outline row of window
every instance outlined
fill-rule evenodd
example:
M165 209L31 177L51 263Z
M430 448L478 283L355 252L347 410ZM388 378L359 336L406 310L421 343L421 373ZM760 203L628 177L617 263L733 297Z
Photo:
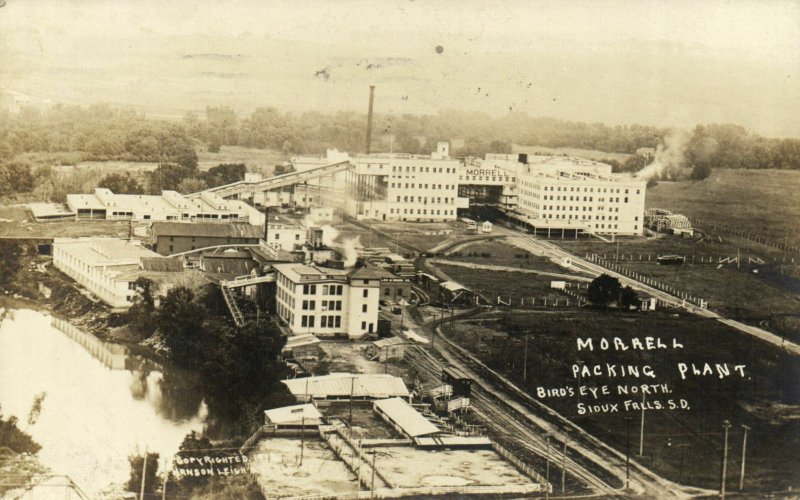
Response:
M322 285L321 287L322 295L343 295L343 285ZM305 295L317 295L317 285L313 284L305 284L303 286L302 293Z
M337 315L333 316L324 315L320 317L320 328L341 328L341 316ZM315 328L316 319L314 315L301 315L301 327L308 328Z
M454 215L456 211L452 210L430 209L430 215ZM428 215L428 209L417 209L416 214L421 215ZM414 215L414 209L403 209L402 213L407 215L409 214ZM395 213L395 208L390 208L390 214L396 213L401 214L399 207Z
M544 218L551 219L571 219L592 220L592 216L584 214L580 216L571 214L544 214ZM595 216L593 220L606 220L606 216L604 215L602 216ZM608 220L619 220L619 216L608 216Z
M500 177L492 176L479 176L471 175L473 176L466 175L468 176L459 176L459 181L470 181L468 180L476 181L476 180L480 181L505 182L515 182L516 179L513 177L509 178L508 176L498 176Z
M582 188L573 186L568 187L566 186L549 186L545 185L542 189L548 191L580 192ZM619 194L622 188L602 188L597 188L597 193L615 193ZM582 192L595 192L593 187L584 187ZM536 183L527 182L522 185L531 185L531 187L539 187ZM629 189L624 189L624 194L629 194ZM640 189L636 189L636 195L640 194Z
M430 189L443 190L455 189L457 185L441 184L437 184L419 183L418 187L415 183L407 183L393 182L390 184L391 188L397 188L412 189L416 188L421 189Z
M323 311L332 310L342 310L342 301L336 300L337 301L332 300L328 301L324 299L321 303L321 307ZM316 310L316 300L303 300L301 305L303 310Z
M437 197L435 198L431 197L430 199L431 203L442 203L442 199L445 204L454 201L454 198L443 197ZM415 201L415 196L402 196L402 202L407 203L409 202L414 203ZM428 203L428 197L424 197L420 196L417 201L426 204ZM396 198L396 202L401 202L401 196L398 195Z
M420 167L418 172L425 173L455 173L457 169L449 167ZM405 171L403 166L392 166L392 172L415 172L417 171L415 166L405 166Z

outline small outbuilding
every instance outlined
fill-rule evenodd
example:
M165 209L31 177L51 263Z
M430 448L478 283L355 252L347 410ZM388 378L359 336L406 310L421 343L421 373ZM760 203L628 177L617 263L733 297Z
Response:
M265 411L265 425L272 427L275 430L300 430L304 428L309 429L318 428L322 421L322 415L313 404L300 404L286 407L277 408Z

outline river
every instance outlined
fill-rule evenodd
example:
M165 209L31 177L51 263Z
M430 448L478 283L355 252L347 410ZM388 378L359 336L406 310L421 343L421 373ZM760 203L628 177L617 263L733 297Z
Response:
M147 450L160 453L159 474L177 450L184 436L192 430L201 431L206 419L206 411L197 382L188 374L164 368L138 356L131 355L124 346L103 342L95 337L51 316L30 310L13 310L0 324L0 410L5 417L15 414L19 419L18 426L32 436L42 447L38 454L39 460L57 474L67 474L93 499L111 487L117 490L128 480L130 469L128 455ZM44 393L40 416L33 425L28 425L28 416L35 398Z

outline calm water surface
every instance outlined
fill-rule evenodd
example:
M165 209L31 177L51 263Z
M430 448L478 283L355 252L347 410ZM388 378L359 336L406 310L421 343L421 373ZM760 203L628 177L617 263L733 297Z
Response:
M38 454L40 461L55 473L69 475L90 497L114 484L126 483L129 475L128 455L146 449L160 453L159 471L163 470L165 457L169 461L186 434L193 430L201 431L207 414L196 383L191 377L172 370L166 371L158 365L128 353L123 346L101 342L95 337L48 315L28 310L14 310L0 322L0 406L4 416L16 415L20 425L43 447ZM28 415L35 397L41 393L45 394L38 422L26 428Z

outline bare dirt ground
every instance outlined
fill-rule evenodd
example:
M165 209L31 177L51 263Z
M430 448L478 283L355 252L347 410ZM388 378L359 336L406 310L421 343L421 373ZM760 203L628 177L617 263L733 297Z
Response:
M300 465L300 439L278 438L270 438L261 440L258 446L250 455L250 470L257 476L257 480L264 490L275 496L330 495L356 491L359 489L354 476L326 445L318 439L307 439L304 444L302 465Z
M69 220L46 222L35 222L32 218L29 211L24 205L0 206L0 238L29 238L33 239L40 238L45 239L59 237L101 236L128 237L130 230L130 223L122 221L83 221Z
M409 447L380 447L375 466L387 476L389 480L401 487L432 486L495 486L528 484L532 482L491 450L448 450L430 451Z

